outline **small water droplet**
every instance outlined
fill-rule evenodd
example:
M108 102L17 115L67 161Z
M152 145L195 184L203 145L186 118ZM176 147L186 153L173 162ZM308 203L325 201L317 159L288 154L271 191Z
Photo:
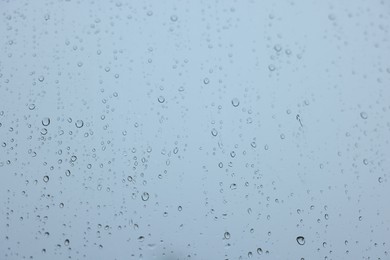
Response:
M47 118L42 119L42 124L43 126L47 126L50 125L50 118L46 117Z
M302 236L298 236L296 239L297 243L300 245L304 245L305 243L305 238Z
M225 240L226 239L230 239L231 236L229 232L225 232L224 235Z
M79 128L83 127L84 123L82 120L78 120L75 122L75 126L78 128Z
M360 113L361 118L363 119L367 119L368 117L367 113L363 111L363 112Z
M141 197L143 201L147 201L149 198L149 193L145 192L144 191Z
M234 107L238 107L240 103L241 102L237 99L239 98L233 98L231 102Z
M49 180L49 175L48 177L47 175L43 177L43 180L46 184Z

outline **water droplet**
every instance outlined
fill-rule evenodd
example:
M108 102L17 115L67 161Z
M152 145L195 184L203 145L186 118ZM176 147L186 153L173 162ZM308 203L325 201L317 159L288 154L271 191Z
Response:
M38 80L41 82L45 81L44 80L44 76L39 76Z
M210 82L208 78L204 78L203 83L205 84L209 84L209 82Z
M279 45L277 43L274 47L274 50L278 52L280 52L282 49L283 48Z
M234 107L238 107L240 103L238 99L239 98L233 98L231 102Z
M34 110L35 108L35 104L30 104L28 108L30 109L28 110Z
M211 133L213 136L217 136L218 134L218 132L214 127L211 132Z
M75 126L78 128L79 128L83 127L84 123L82 120L78 120L75 122Z
M48 126L50 123L50 118L46 117L47 118L42 119L42 125L44 126Z
M298 236L296 239L297 243L300 245L304 245L305 243L305 238L302 236Z
M260 256L261 254L262 256L263 252L262 248L257 248L257 252Z
M361 112L360 115L362 119L367 119L368 117L367 113L365 112Z
M65 173L66 176L69 177L71 173L70 170L66 170Z
M49 180L49 175L48 177L47 175L43 177L43 180L46 184Z
M47 130L46 128L42 128L40 132L42 135L46 135L48 131Z
M231 236L229 232L225 232L224 235L225 240L226 239L230 239Z
M69 239L65 239L64 244L65 246L69 246L70 242Z
M268 67L269 71L271 71L271 72L275 70L276 69L274 65L272 64L271 63Z
M147 201L149 198L149 193L145 192L144 192L141 197L143 201Z
M172 22L176 22L178 19L179 18L175 15L172 15L170 18L170 19Z
M159 104L160 103L164 103L165 102L165 98L163 96L159 96L158 99Z

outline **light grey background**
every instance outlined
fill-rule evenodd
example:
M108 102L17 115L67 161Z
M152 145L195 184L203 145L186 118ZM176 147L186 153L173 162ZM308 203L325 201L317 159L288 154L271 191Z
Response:
M388 176L390 168L390 1L237 1L60 1L0 1L0 15L0 259L248 259L389 259L390 230L389 187ZM304 246L297 243L298 236L304 236Z

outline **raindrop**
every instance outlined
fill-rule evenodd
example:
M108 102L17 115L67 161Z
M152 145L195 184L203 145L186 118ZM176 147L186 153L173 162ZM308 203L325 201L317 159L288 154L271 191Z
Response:
M205 84L209 84L210 80L208 78L204 78L203 83Z
M367 119L368 117L367 113L365 112L361 112L360 115L362 119Z
M49 180L49 175L48 177L47 175L43 177L43 180L46 184Z
M43 135L46 135L48 131L47 130L46 128L42 128L40 133Z
M75 126L78 128L79 128L83 127L84 123L82 120L78 120L75 122Z
M261 254L262 256L263 252L262 248L257 248L257 252L260 256Z
M297 243L300 245L304 245L305 243L305 238L302 236L298 236L296 239Z
M149 193L145 192L144 192L141 197L143 201L147 201L149 198Z
M50 118L46 117L43 119L42 120L42 125L44 126L48 126L50 123Z
M218 131L214 128L211 130L211 134L214 136L217 136L218 135Z
M231 102L234 107L238 107L240 103L238 99L239 98L233 98Z
M229 232L225 232L224 235L225 240L226 239L230 239L231 236Z
M172 15L170 18L170 19L172 22L176 22L178 19L179 18L175 15Z
M160 103L164 103L165 102L165 98L163 96L159 96L158 99L159 104Z
M274 47L274 50L278 52L280 52L282 49L283 48L279 45L277 43Z

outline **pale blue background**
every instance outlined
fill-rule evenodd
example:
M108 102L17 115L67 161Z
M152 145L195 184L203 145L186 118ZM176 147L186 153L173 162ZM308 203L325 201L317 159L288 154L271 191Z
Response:
M390 1L351 1L149 1L15 1L0 1L0 259L248 259L389 259L390 231L389 187L390 153ZM299 236L305 237L305 245L299 245L295 239ZM48 126L41 125L47 116L51 120ZM237 107L232 105L233 98L240 100ZM82 128L76 126L76 120L83 120ZM223 237L229 231L229 239Z

